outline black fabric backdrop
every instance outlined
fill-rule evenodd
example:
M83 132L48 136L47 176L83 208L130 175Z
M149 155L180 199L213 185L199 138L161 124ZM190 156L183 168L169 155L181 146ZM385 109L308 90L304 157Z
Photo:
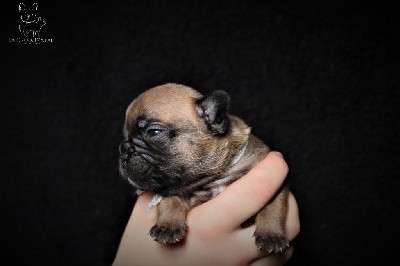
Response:
M9 38L19 37L18 2L1 5L3 16L1 90L1 167L3 260L11 259L15 264L35 262L40 265L110 265L112 261L135 199L132 188L119 177L117 170L118 145L122 139L122 127L125 109L132 99L145 89L168 82L184 83L204 93L216 89L226 90L232 96L232 112L246 120L253 128L253 132L272 147L284 154L290 167L291 186L300 206L301 232L296 241L291 265L331 265L380 263L396 253L399 243L398 178L395 172L399 164L399 132L397 107L399 96L399 29L394 8L378 2L322 1L292 1L281 0L264 2L194 1L98 1L94 4L69 2L39 2L39 15L47 22L40 33L42 38L52 38L54 42L37 45L10 43Z

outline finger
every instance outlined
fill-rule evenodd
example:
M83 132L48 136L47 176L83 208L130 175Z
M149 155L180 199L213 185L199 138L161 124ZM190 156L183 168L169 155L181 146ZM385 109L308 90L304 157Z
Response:
M270 152L267 156L244 176L227 187L221 194L209 201L199 206L197 211L195 208L193 215L200 211L203 213L202 217L209 217L207 223L209 226L226 231L234 231L244 221L260 210L268 202L281 186L288 172L288 166L280 153L276 152Z
M246 251L248 255L248 259L252 259L265 256L266 253L261 251L257 248L255 244L255 240L253 236L256 228L256 224L251 226L243 229L239 229L233 232L233 241L235 241L238 249ZM296 201L292 193L290 191L288 199L288 212L286 221L285 232L289 240L292 241L298 234L300 229L298 211L298 206Z
M256 258L260 258L266 255L266 253L258 249L255 243L255 238L253 237L256 226L254 225L253 225L247 228L235 230L232 234L232 241L236 242L235 246L236 246L238 250L244 250L243 254L246 254L246 261L253 260Z
M298 206L294 196L291 192L289 192L288 201L288 210L287 217L285 225L285 230L289 241L291 241L299 234L300 230L300 223Z
M294 251L294 247L292 246L291 246L285 250L283 254L283 263L285 264L293 255Z
M155 213L152 215L148 215L146 211L146 206L148 202L152 197L151 193L144 193L137 198L136 202L122 236L116 256L113 265L127 265L134 261L138 261L137 257L135 258L132 252L132 247L134 250L141 249L142 258L145 258L146 250L143 250L144 247L148 247L153 242L148 234L151 227L154 223L155 217Z
M155 220L156 216L156 208L152 208L148 213L147 210L147 206L152 199L154 195L154 193L146 192L138 196L133 211L135 213L135 217L141 217L146 221L151 220L151 221Z

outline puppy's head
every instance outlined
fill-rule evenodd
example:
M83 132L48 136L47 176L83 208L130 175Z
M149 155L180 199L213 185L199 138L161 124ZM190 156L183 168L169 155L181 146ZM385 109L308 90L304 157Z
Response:
M204 97L198 92L186 86L175 84L167 84L150 89L139 96L127 107L124 129L124 140L120 145L120 151L119 170L121 175L140 190L157 192L163 195L181 194L189 188L201 184L203 180L209 180L218 177L230 163L232 159L248 137L250 130L241 120L228 114L230 100L228 94L222 91L215 91Z

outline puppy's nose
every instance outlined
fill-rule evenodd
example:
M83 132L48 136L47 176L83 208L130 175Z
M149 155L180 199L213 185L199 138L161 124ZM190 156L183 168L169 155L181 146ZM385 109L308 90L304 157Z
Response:
M121 143L119 147L119 151L121 155L124 154L130 154L134 152L134 146L132 142L128 141L125 141Z

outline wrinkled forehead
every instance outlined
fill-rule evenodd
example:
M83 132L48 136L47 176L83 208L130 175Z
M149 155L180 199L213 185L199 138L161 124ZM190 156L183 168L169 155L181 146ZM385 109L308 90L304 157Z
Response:
M163 86L156 87L145 92L135 99L128 108L126 114L126 120L127 124L134 124L139 117L158 122L168 124L177 124L183 121L195 121L199 119L196 110L196 100L202 96L198 92L188 87L177 85L165 85Z

